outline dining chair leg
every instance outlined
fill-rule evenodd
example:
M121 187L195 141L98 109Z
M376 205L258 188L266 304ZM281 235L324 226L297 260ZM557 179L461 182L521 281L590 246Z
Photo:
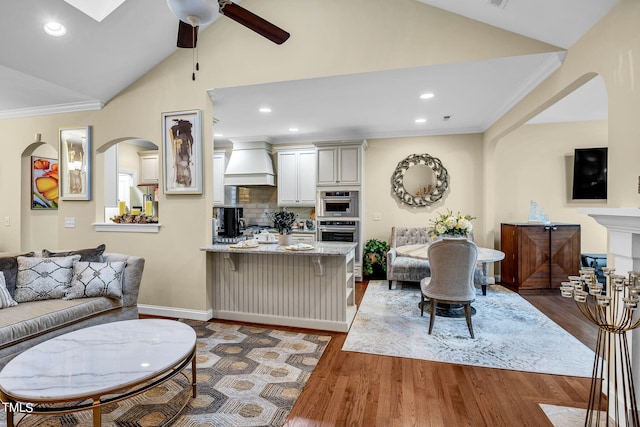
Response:
M475 338L474 335L472 324L471 315L471 308L469 303L465 304L464 305L464 310L467 324L470 332L471 338Z
M421 311L421 317L423 317L424 309L425 300L424 295L421 291L421 301L420 305Z
M429 332L427 333L431 334L432 332L436 311L435 299L434 298L430 298L430 315Z

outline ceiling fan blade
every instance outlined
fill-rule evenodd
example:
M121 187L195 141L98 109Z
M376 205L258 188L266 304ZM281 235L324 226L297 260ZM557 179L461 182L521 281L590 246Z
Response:
M177 47L182 48L195 48L197 43L198 26L194 27L190 24L184 22L180 20L179 23L177 39Z
M234 3L224 1L220 1L220 13L232 19L277 44L282 44L289 38L290 34L277 26L256 15L244 8Z

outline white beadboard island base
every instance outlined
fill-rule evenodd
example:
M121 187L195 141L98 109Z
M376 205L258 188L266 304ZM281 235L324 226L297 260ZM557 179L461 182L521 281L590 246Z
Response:
M356 243L314 242L314 248L306 251L290 251L276 244L261 244L258 248L236 249L227 244L215 244L200 248L210 256L207 275L212 287L213 318L343 332L348 332L356 313L354 263Z

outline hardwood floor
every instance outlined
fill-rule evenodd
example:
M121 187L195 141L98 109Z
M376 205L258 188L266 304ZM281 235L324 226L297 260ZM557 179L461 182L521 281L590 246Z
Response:
M467 366L340 351L347 334L329 333L333 338L286 421L286 427L320 426L552 426L540 408L539 403L586 408L589 393L590 379ZM531 303L587 345L593 349L597 330L584 320L572 301L557 295L525 296ZM359 282L357 296L362 296L367 285Z
M540 403L583 408L587 407L591 379L486 368L341 351L347 334L294 328L278 327L280 329L330 335L332 339L287 419L285 427L380 426L432 426L436 427L525 426L537 427L552 426L540 407ZM590 348L594 349L597 330L582 317L572 300L563 298L559 295L526 295L526 299ZM367 282L357 282L357 305L366 291Z

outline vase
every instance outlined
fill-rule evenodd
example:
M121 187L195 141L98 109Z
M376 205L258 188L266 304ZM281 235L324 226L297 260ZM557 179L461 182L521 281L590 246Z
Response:
M469 237L468 235L464 235L449 233L444 233L440 235L435 237L433 240L439 240L444 238L448 238L450 239L454 238L461 239L469 239Z
M292 235L290 234L279 234L278 237L278 242L280 246L287 246L291 245L292 237Z

